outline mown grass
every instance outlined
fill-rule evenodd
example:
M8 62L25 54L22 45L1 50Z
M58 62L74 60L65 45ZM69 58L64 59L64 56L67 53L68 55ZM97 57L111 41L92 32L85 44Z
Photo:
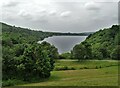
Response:
M118 86L118 62L116 61L86 61L82 62L72 61L57 61L55 65L57 66L55 67L61 66L65 66L69 67L71 66L75 68L77 70L69 70L57 71L53 71L51 72L51 76L50 78L45 80L41 82L35 83L33 83L21 85L18 86ZM100 66L103 68L94 69L94 67L97 67L95 66ZM80 69L80 68L84 67L82 68L87 67L90 69Z

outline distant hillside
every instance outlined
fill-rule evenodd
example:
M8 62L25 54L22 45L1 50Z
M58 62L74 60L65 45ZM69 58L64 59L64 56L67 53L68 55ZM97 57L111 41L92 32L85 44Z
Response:
M92 52L92 57L95 58L102 59L109 58L113 58L118 56L120 55L116 52L120 51L118 50L120 47L120 26L116 25L114 25L110 28L106 28L102 30L100 30L94 33L89 35L86 39L85 41L80 44L81 45L89 44L91 46ZM115 58L118 59L120 58Z
M120 27L119 29L120 26L116 25L114 25L110 28L108 28L101 30L100 30L93 34L89 35L85 41L83 42L87 42L91 44L93 49L97 49L102 46L102 47L107 49L111 51L112 49L113 51L113 49L116 45L120 45L120 42L118 42L118 39L120 39Z
M54 32L47 32L39 31L31 30L27 28L24 28L13 26L3 23L0 22L0 24L2 27L2 31L3 33L7 33L11 34L12 33L17 34L17 36L21 34L23 36L29 37L28 38L28 39L33 36L36 37L34 40L38 39L36 40L42 40L47 37L52 36L61 36L63 35L68 36L66 35L70 36L69 35L73 36L71 35L76 36L87 36L93 33L93 32L78 33L68 33Z
M93 32L89 32L77 33L69 33L71 32L67 33L63 33L57 32L52 32L54 36L90 36L88 35L95 33Z
M4 23L0 23L0 24L2 27L3 39L5 36L6 35L10 37L13 37L17 39L22 39L25 40L21 37L27 38L25 39L35 41L42 40L47 37L52 36L52 33L39 31L36 31L25 28L17 27L8 25Z

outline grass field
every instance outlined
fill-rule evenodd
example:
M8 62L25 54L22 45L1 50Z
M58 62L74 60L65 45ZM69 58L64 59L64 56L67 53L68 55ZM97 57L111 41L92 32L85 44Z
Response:
M55 64L55 69L54 70L58 68L66 67L71 68L73 68L77 70L82 69L91 69L102 68L114 66L118 66L118 62L114 60L91 60L78 62L77 60L57 60Z
M17 85L20 86L118 86L118 62L116 61L111 60L105 61L93 60L95 61L86 61L80 62L68 60L69 61L63 60L58 60L60 61L56 61L55 68L60 68L65 66L69 68L72 67L75 69L73 70L65 70L55 71L55 70L51 72L51 77L48 79L43 80L42 82L26 84L22 85Z

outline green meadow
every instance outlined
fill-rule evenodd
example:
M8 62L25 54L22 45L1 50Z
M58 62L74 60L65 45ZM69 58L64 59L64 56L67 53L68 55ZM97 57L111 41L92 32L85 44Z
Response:
M93 61L91 60L79 62L75 60L57 60L55 64L55 68L54 69L51 73L51 74L50 78L46 79L43 80L39 82L26 84L18 85L16 86L118 86L118 61L112 60L93 60Z

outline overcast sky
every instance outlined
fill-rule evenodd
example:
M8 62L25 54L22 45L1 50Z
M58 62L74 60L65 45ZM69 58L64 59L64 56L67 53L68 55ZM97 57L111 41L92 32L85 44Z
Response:
M0 4L2 11L2 19L1 21L9 24L18 26L23 27L29 28L37 30L47 31L51 31L70 32L82 32L95 31L105 27L109 27L114 24L118 24L118 1L120 0L99 0L99 3L98 0L2 0ZM1 13L0 16L1 18Z

